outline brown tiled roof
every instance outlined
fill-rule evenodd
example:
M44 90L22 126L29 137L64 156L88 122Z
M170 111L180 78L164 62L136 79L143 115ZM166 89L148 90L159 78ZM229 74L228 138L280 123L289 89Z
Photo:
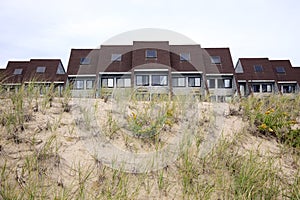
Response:
M151 42L143 41L134 41L132 45L103 45L98 49L72 49L71 52L68 68L68 75L98 74L100 72L126 72L132 70L132 68L141 67L155 68L160 67L164 67L166 68L171 67L173 71L199 71L209 73L229 73L234 74L234 69L229 48L210 48L202 49L200 45L171 45L166 41L155 41ZM146 58L145 54L147 49L152 49L157 51L157 58ZM210 55L215 56L220 56L222 63L218 65L211 64ZM190 61L180 61L180 53L190 53ZM80 65L80 59L85 57L91 57L91 63L86 65ZM121 54L122 58L121 61L111 61L111 54Z
M97 68L96 70L97 63L98 65L99 49L71 49L71 53L69 59L68 67L67 71L68 75L87 74L96 74ZM90 62L92 63L83 65L80 64L81 58L88 58L92 61Z
M272 64L271 63L268 58L240 58L238 62L239 63L240 63L242 67L244 72L242 73L236 73L237 79L240 80L276 80L277 78L273 70ZM254 67L256 65L261 65L263 69L263 71L261 72L255 72Z
M230 50L229 48L204 48L204 49L207 53L203 55L207 56L208 55L209 57L207 58L206 59L206 73L222 73L220 74L228 73L233 74L235 73L234 68L234 67L231 55ZM210 56L220 56L221 62L220 64L212 64L210 59ZM216 66L217 66L217 68L213 67Z
M3 83L12 84L20 84L23 82L24 76L24 75L28 69L29 61L9 61L6 68L3 73L2 81ZM14 74L14 71L17 69L22 69L22 70L21 74Z
M293 68L289 60L270 60L271 63L273 68L274 73L276 76L278 81L297 81L297 80L300 76L300 75L294 67ZM285 73L277 73L276 68L277 67L283 67L285 71Z
M3 79L3 83L10 84L19 84L21 83L34 81L39 82L63 82L65 83L67 79L67 74L57 74L58 67L61 66L64 71L64 69L60 59L32 59L29 61L9 61L6 68L3 73L4 74ZM36 70L38 66L42 66L46 67L44 73L38 73ZM14 74L15 69L22 69L22 70L21 74Z

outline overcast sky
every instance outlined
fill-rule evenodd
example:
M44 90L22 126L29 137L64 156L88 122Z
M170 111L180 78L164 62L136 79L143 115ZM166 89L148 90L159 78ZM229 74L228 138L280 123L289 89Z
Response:
M234 65L239 57L268 57L272 59L290 59L293 66L300 66L300 0L253 0L249 1L233 0L180 0L122 0L118 1L108 0L77 0L53 0L49 1L39 0L0 0L0 7L0 67L5 68L9 60L28 60L32 58L61 58L65 67L67 66L71 48L94 48L104 43L112 37L127 31L144 28L155 28L171 30L184 35L205 47L230 47Z

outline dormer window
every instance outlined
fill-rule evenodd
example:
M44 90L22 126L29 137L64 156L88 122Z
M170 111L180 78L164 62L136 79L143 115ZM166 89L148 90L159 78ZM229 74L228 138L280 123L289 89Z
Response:
M190 53L180 53L180 61L190 61Z
M123 54L112 54L111 57L111 61L121 61L122 55Z
M36 68L36 72L39 73L44 73L46 69L46 67L44 66L39 66Z
M90 64L91 60L92 59L88 58L85 57L80 59L80 64L82 65L86 65Z
M276 67L276 72L279 74L285 74L286 73L285 68L280 66L281 67Z
M221 64L221 60L220 56L211 56L210 59L211 59L211 63L214 64Z
M146 58L157 58L157 51L155 50L146 50Z
M18 68L20 69L15 69L13 73L15 75L21 75L23 70L24 69Z
M254 65L254 68L255 72L263 72L263 67L260 65Z

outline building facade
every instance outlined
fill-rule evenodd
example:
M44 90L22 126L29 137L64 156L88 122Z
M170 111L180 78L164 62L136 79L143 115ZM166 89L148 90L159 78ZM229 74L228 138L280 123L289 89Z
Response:
M141 96L149 99L154 95L184 95L191 94L200 98L209 97L215 100L225 101L230 99L236 92L236 81L234 68L229 48L203 48L199 45L171 45L166 41L156 42L134 41L132 45L103 45L98 49L72 49L69 61L68 70L68 79L72 86L72 92L75 97L91 96L112 95L115 91L132 89Z

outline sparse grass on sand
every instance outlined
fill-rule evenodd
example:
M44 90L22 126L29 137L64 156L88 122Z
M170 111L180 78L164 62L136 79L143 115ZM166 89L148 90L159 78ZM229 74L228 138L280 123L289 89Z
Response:
M230 103L225 123L227 128L223 129L222 136L206 156L198 156L205 133L201 128L210 120L204 117L199 124L199 130L194 133L195 140L191 141L190 145L180 153L176 161L165 167L156 171L141 173L128 173L108 167L97 158L89 153L83 144L84 139L77 134L76 123L71 113L73 106L70 91L66 91L64 97L58 97L46 91L44 96L40 96L30 88L21 88L17 93L5 94L5 98L1 98L0 119L0 199L300 199L300 153L299 149L300 139L299 131L300 117L300 96L287 97L283 96L273 96L260 99L253 97ZM171 102L162 108L166 111L154 120L147 110L137 111L132 110L128 117L129 130L134 130L139 134L143 134L145 129L150 136L155 129L161 129L167 125L166 131L171 130L171 126L176 125L178 118L177 111ZM106 136L113 140L119 129L113 118L107 118L104 124L106 131L114 131ZM100 111L108 104L97 98L95 107ZM137 137L131 141L144 139ZM154 144L156 140L148 140ZM151 105L144 108L150 109Z

